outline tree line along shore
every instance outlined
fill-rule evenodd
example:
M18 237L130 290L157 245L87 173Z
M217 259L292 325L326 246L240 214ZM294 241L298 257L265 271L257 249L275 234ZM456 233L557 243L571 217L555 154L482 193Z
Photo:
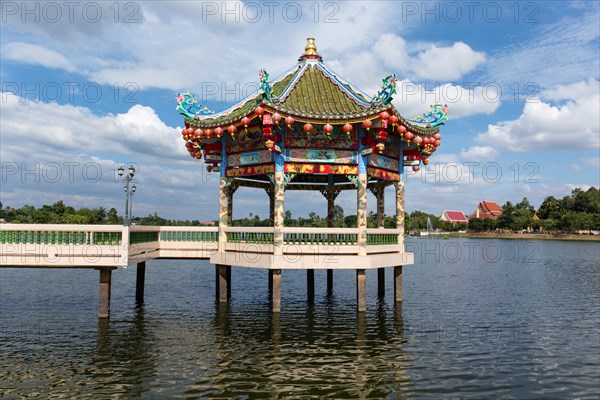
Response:
M595 186L585 190L578 188L561 199L551 196L547 197L537 210L526 198L515 204L508 200L501 208L503 213L497 218L471 218L468 224L454 224L443 221L436 215L420 211L415 211L405 214L405 232L416 233L428 229L428 219L434 230L446 232L459 232L463 235L478 237L529 238L547 238L566 239L586 233L597 233L600 228L600 192ZM38 208L27 204L19 208L4 207L0 202L0 221L7 223L72 224L123 224L123 217L118 214L116 208L75 208L66 204L61 200L49 205L44 205ZM164 219L155 212L145 217L132 217L132 223L137 225L170 226L204 226L217 225L217 221L183 220ZM291 211L286 210L284 224L288 226L309 227L327 227L327 219L311 211L307 217L293 217ZM334 227L357 227L357 215L345 215L343 208L336 204L334 212ZM233 226L272 226L270 221L250 212L247 217L239 218L233 221ZM396 228L396 215L384 215L384 227ZM377 227L377 215L370 211L367 220L369 229Z

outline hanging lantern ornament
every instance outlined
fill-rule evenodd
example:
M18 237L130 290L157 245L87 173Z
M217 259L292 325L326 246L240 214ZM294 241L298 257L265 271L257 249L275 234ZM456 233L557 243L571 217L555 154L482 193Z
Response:
M439 147L441 144L440 140L436 140L434 143L435 148L436 147Z
M313 130L313 128L312 124L308 123L306 123L303 127L303 131L308 134Z
M418 172L420 169L420 167L415 165L416 166L412 166L412 170L415 172Z
M438 133L436 133L433 137L434 139L439 141L440 139L441 141L442 136Z
M214 132L218 138L220 138L224 131L223 130L221 127L216 127L218 128L215 128Z
M259 106L255 108L254 113L259 116L261 116L265 113L265 109L261 106Z
M397 132L401 135L405 135L403 134L407 133L407 131L406 127L403 125L398 125L397 130Z
M282 118L280 114L276 112L272 116L272 121L276 124L278 125Z
M365 130L369 131L372 125L372 121L370 120L366 120L362 122L362 126Z
M379 114L379 118L383 121L388 120L390 117L389 113L385 111L384 111Z
M289 116L285 118L285 123L287 124L288 128L291 128L294 123L294 118L290 116Z
M389 117L389 121L392 125L392 127L394 127L398 124L399 120L399 119L396 115L392 115Z
M414 134L411 132L409 131L404 134L405 141L409 142L414 138Z
M424 137L422 140L422 145L426 146L429 145L430 141L431 140L427 137Z
M235 134L237 130L237 129L232 123L227 129L227 130L233 138L235 138Z
M244 127L246 132L247 132L247 128L250 123L251 119L247 117L243 117L245 118L242 118L241 123L242 123Z
M420 146L423 140L420 136L415 136L417 137L414 137L412 141L413 141L413 142L416 146Z
M422 162L424 165L428 165L429 164L429 160L428 158L424 158L423 157Z
M200 139L202 137L203 133L202 129L196 129L194 133L195 138Z
M213 132L212 131L211 129L206 129L205 128L204 133L207 138L210 138L211 137Z
M343 127L342 129L349 137L353 129L352 125L348 123L346 123Z
M333 126L331 124L327 123L328 124L325 124L323 129L327 136L330 136L333 131Z

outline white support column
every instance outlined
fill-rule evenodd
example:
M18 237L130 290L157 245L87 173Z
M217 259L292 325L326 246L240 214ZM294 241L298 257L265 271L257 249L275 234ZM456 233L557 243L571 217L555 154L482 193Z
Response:
M220 193L219 200L220 198L219 211L219 222L218 239L219 251L225 252L225 245L227 241L227 237L225 232L223 228L228 227L229 223L229 200L227 180L223 175L220 179Z
M275 256L279 256L283 255L283 250L284 238L283 234L284 220L284 190L285 186L284 181L284 172L275 172L274 197L274 253Z
M357 212L358 234L357 243L358 241L358 255L363 256L367 254L367 174L358 174L357 199Z

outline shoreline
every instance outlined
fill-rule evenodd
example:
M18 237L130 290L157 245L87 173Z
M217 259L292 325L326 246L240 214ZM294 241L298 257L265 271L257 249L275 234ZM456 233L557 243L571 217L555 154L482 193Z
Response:
M589 235L567 234L550 234L528 233L502 233L490 232L478 233L473 232L469 233L462 233L454 235L446 235L453 237L489 239L525 240L547 240L570 241L600 242L600 235Z

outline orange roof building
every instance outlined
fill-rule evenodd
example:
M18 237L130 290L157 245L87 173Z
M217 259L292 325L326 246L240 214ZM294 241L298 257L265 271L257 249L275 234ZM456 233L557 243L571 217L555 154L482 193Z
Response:
M497 203L489 201L483 201L479 203L479 204L476 210L468 217L469 219L474 218L479 218L483 219L488 218L496 219L503 213L500 207Z

